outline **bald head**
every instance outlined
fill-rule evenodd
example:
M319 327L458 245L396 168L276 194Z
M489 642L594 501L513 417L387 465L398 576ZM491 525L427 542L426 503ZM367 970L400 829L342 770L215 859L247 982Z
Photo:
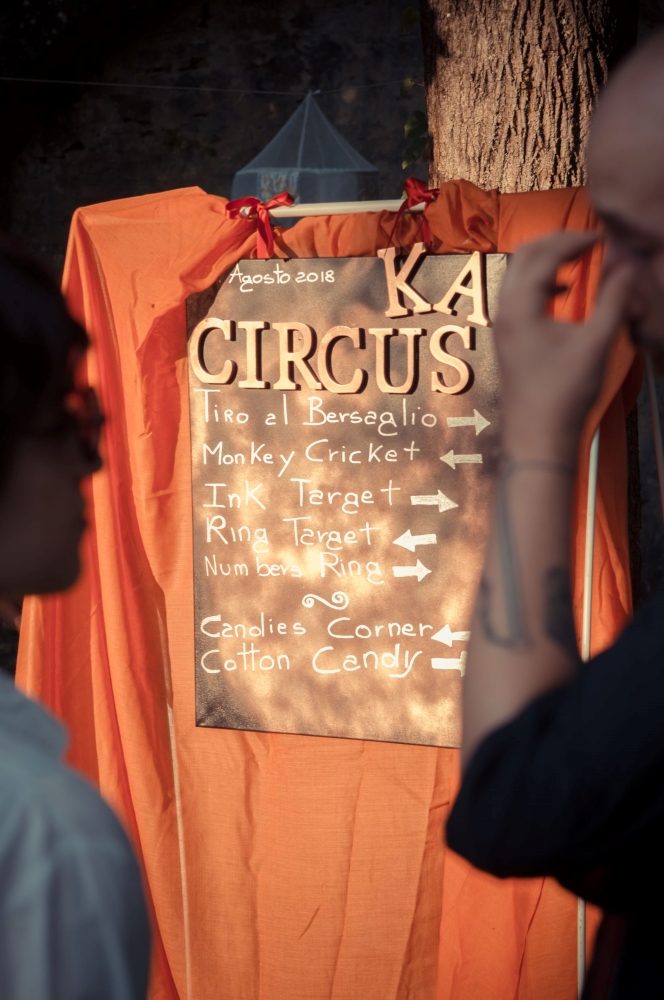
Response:
M658 32L625 61L612 78L602 95L594 115L587 155L588 174L592 194L600 211L627 211L637 222L637 217L650 218L656 206L662 206L662 222L664 228L664 32Z
M617 70L602 95L594 114L587 156L590 196L595 209L605 225L607 240L606 267L629 259L635 275L628 313L625 318L631 325L637 340L643 345L659 350L664 349L664 32L658 32L632 54Z

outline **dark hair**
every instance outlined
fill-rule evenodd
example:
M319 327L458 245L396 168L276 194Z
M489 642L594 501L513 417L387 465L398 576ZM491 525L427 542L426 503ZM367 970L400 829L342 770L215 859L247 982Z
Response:
M35 428L48 412L60 406L66 395L73 387L73 370L75 362L84 352L88 342L86 332L69 314L57 284L47 271L22 251L10 238L0 236L0 477L5 472L17 440Z

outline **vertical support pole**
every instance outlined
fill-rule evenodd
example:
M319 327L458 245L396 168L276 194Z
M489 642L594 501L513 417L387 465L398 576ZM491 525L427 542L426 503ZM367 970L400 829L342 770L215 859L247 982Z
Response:
M579 1000L581 1000L584 987L586 971L586 901L578 897L577 902L577 993Z
M664 449L662 441L662 432L658 406L655 378L651 354L647 352L645 356L645 367L646 379L653 432L653 436L662 512L664 518Z
M590 450L589 463L585 542L583 593L581 648L581 657L584 662L590 658L593 582L595 527L600 431L598 427L593 438Z
M594 549L600 430L598 426L592 441L589 459L584 565L581 648L582 661L588 661L591 653L591 637L593 582ZM586 972L586 902L579 898L577 902L577 981L578 997L582 997Z

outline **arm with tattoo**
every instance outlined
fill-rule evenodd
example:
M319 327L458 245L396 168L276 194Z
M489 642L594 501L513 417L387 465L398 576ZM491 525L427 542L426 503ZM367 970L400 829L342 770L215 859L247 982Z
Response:
M579 665L570 582L570 514L578 445L584 418L599 389L606 355L621 320L631 275L616 271L605 280L593 318L584 325L565 324L552 319L547 308L560 263L586 250L592 241L585 234L559 233L518 253L508 269L495 328L496 345L501 371L504 406L502 436L504 458L496 489L490 535L473 620L463 698L464 763L487 734L520 712L533 698L571 679Z
M464 697L464 757L471 753L480 737L515 714L542 691L570 678L579 663L572 605L569 560L569 513L573 483L572 473L557 462L506 461L497 485L492 533L476 603Z

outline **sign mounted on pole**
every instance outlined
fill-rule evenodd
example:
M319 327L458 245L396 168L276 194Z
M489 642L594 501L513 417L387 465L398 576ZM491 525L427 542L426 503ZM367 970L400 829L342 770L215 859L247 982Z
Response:
M372 258L241 260L208 290L188 298L188 317L194 542L196 725L452 746L460 743L460 698L473 598L479 578L496 462L499 389L490 322L505 266L505 255L428 255L422 243L406 254L391 248Z

